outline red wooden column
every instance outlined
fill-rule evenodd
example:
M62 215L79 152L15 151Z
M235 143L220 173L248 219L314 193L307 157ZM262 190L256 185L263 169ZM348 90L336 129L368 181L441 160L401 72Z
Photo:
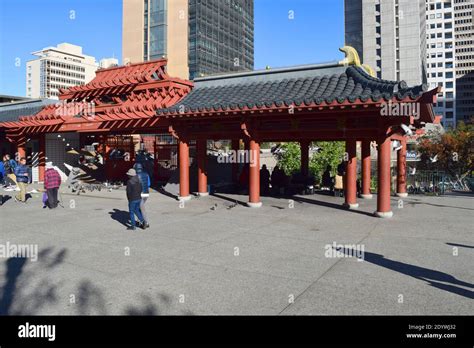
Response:
M45 167L46 161L46 143L45 134L43 133L38 136L39 149L38 158L39 162L38 163L39 182L44 182Z
M356 147L357 143L356 139L347 139L346 142L346 151L348 155L348 159L346 171L346 180L345 201L344 206L350 209L354 209L358 208L359 204L357 202L357 187L356 183L357 179L357 160Z
M309 148L310 142L307 140L302 140L301 142L300 140L301 160L301 174L306 177L309 173Z
M196 143L197 147L197 151L198 173L198 196L209 196L207 181L207 139L199 139Z
M397 196L402 198L408 196L406 184L406 152L407 154L406 145L406 139L404 138L401 142L402 147L397 153Z
M232 163L232 180L234 183L238 182L238 175L239 165L238 161L235 161L235 163ZM238 158L238 152L240 148L240 140L238 139L232 139L232 150L236 152L236 158Z
M390 190L391 186L391 174L390 170L391 164L391 142L389 138L383 138L378 141L378 181L377 204L377 210L375 213L376 216L384 218L389 218L393 216L393 212L391 210L391 204L390 200L391 192Z
M180 138L178 148L179 146L179 169L180 177L179 196L179 200L183 200L186 201L191 199L189 188L189 148L188 141L184 139Z
M370 140L364 139L361 144L362 179L362 189L361 198L366 199L372 199L372 195L370 190L371 182L371 147Z
M253 138L250 139L249 148L250 151L249 156L251 162L249 165L249 202L246 204L250 207L254 208L258 208L262 206L260 199L260 143Z

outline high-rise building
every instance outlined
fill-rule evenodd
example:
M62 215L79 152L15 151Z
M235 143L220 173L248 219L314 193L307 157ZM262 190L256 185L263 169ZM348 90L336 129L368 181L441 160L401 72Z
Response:
M435 114L443 117L442 122L444 127L455 127L456 123L456 77L455 40L454 7L451 0L426 0L426 10L427 72L428 82L431 88L442 87L442 91L438 96L437 104L435 106Z
M86 84L94 78L98 66L94 57L82 54L82 47L63 42L55 47L48 47L31 54L39 57L26 63L26 96L30 98L45 98L58 99L60 89L66 89L74 86Z
M166 57L168 61L167 70L171 76L193 79L200 76L227 72L253 70L254 64L254 15L253 0L123 0L123 63L134 63Z
M416 85L426 82L426 34L425 11L425 0L345 0L345 37L346 45L353 46L358 52L363 62L373 67L379 78L390 80L404 80L410 85Z
M456 116L458 121L471 121L474 117L474 0L454 0L454 24L456 71Z

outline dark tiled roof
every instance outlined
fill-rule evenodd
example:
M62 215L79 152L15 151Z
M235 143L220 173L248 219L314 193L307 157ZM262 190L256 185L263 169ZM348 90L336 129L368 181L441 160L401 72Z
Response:
M157 109L157 115L163 115L192 112L227 111L260 108L280 107L292 105L301 106L328 104L335 102L342 103L353 103L359 100L363 102L371 101L377 102L383 99L387 101L396 98L401 101L407 98L414 100L421 96L428 89L425 85L409 88L404 81L398 82L383 80L372 77L362 68L353 66L347 67L334 65L311 66L289 69L212 77L196 80L194 89L185 97L172 107L165 109Z
M33 115L37 113L42 110L44 106L56 103L58 103L58 100L44 99L29 99L10 103L4 103L0 105L0 122L18 121L21 116L28 116Z

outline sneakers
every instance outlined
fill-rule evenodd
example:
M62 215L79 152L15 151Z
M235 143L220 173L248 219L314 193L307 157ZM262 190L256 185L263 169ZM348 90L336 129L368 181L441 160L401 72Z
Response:
M137 222L137 226L144 230L150 227L148 223L146 222Z

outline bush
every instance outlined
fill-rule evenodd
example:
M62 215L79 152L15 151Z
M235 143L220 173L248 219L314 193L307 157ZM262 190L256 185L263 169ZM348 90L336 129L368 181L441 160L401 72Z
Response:
M343 158L345 150L345 146L344 142L314 142L313 146L321 148L311 156L309 164L309 171L315 178L317 182L321 182L322 176L328 165L330 165L332 169L332 176L336 175L337 167ZM281 146L282 152L281 154L277 156L279 166L284 170L288 176L301 171L301 155L300 144L296 142L289 142L291 143L286 143Z

